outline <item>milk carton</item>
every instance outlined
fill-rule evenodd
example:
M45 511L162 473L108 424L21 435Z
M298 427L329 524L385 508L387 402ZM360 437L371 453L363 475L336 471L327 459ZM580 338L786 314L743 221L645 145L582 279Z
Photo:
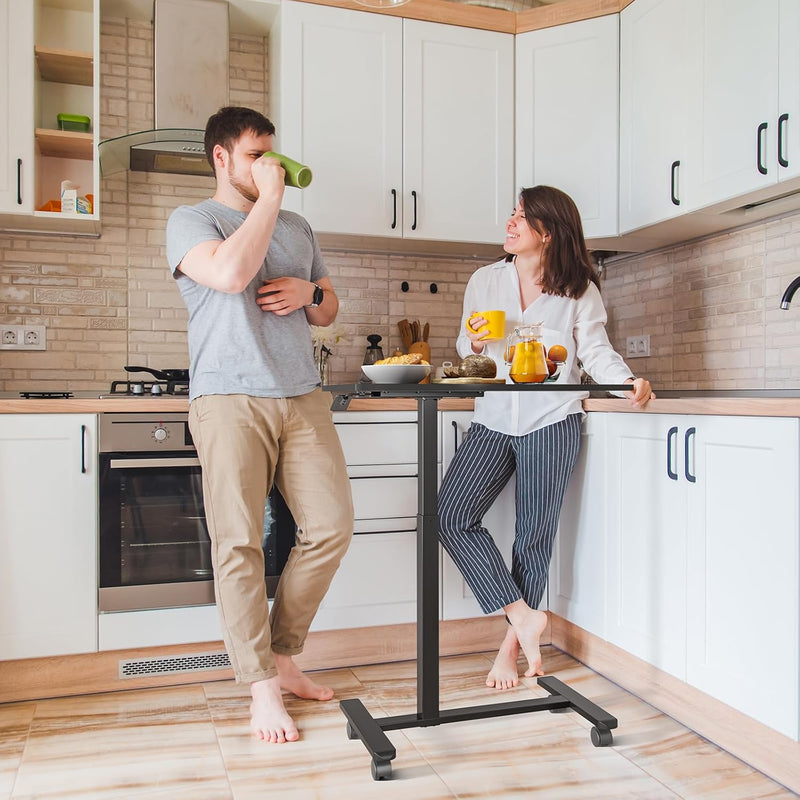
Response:
M68 180L61 181L61 214L74 214L78 213L77 203L78 199L77 195L78 185Z

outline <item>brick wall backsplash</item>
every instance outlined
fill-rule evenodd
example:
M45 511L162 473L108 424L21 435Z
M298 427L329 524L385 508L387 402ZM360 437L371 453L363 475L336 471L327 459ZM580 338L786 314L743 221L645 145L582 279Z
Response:
M29 236L0 233L0 322L40 324L47 326L47 351L0 351L0 389L103 390L122 376L125 363L168 369L188 366L185 308L166 264L164 234L168 214L181 203L193 203L214 193L212 178L138 173L120 173L103 179L101 189L102 236L97 239L63 236ZM800 298L789 312L777 309L784 287L800 270L800 213L685 245L607 260L602 281L612 343L624 354L626 336L650 334L651 357L631 361L631 368L660 387L779 387L800 385ZM398 320L429 322L433 363L457 359L453 344L459 328L463 291L469 277L483 259L358 253L329 249L323 252L341 303L338 323L345 332L328 364L332 383L356 380L370 333L379 334L387 357L399 344ZM103 17L101 28L101 137L108 138L153 126L153 35L149 22ZM267 42L262 36L230 34L230 102L269 110Z

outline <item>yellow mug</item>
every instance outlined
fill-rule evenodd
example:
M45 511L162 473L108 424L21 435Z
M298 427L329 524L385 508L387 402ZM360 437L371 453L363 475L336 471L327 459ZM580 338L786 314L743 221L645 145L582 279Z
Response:
M505 312L501 310L488 310L473 313L466 322L465 327L474 332L481 332L489 334L481 338L483 341L496 340L503 340L505 337ZM472 327L472 320L483 317L487 321L477 329Z

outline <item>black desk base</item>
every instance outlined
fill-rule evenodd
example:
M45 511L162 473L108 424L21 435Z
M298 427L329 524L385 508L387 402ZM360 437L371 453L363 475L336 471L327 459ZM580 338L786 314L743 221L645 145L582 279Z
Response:
M384 731L418 727L537 711L563 712L574 710L592 723L591 740L596 747L609 746L613 740L611 730L617 727L617 719L553 676L539 677L537 682L549 693L549 697L447 710L439 710L438 572L439 558L437 499L438 399L444 396L477 397L488 391L555 391L555 384L530 384L519 386L502 384L418 385L391 385L357 384L342 386L325 386L333 395L332 410L345 410L352 396L412 397L418 401L418 468L417 627L417 713L374 719L359 699L341 700L340 707L347 720L347 738L361 740L372 758L371 770L374 780L390 779L396 751ZM624 385L592 386L599 391L625 391L631 387ZM558 390L586 392L588 387L559 385Z
M594 724L590 734L591 741L597 747L610 746L613 740L611 730L617 727L617 719L556 678L547 676L538 678L538 684L549 692L550 696L519 701L441 710L432 718L425 718L418 714L412 714L378 718L373 718L359 699L342 700L339 707L347 719L346 733L349 739L360 739L372 757L371 771L374 780L390 779L392 772L392 761L396 756L396 749L383 731L420 727L426 727L447 723L495 717L536 711L565 712L573 710Z

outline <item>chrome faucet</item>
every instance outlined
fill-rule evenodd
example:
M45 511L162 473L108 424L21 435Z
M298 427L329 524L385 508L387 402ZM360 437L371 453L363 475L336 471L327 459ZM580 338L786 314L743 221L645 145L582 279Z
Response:
M798 276L788 285L781 299L780 308L784 310L788 309L792 299L797 289L800 288L800 276Z

